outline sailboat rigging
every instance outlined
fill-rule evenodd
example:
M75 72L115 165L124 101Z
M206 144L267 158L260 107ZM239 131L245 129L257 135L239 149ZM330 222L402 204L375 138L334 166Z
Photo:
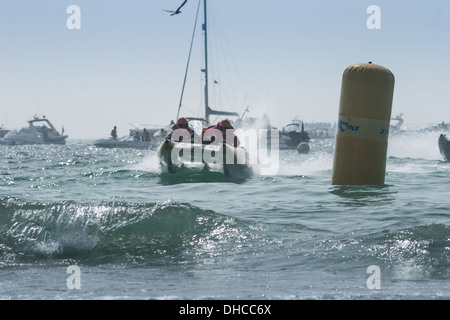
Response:
M194 25L194 28L191 41L186 69L184 78L183 83L182 90L179 103L176 119L178 120L181 107L185 89L187 77L189 69L190 62L192 51L194 41L195 37L195 33L197 28L197 24L199 12L201 1L199 1Z
M208 40L208 25L207 4L207 0L203 0L203 12L204 20L202 25L202 29L204 33L203 45L204 55L204 68L201 70L204 74L205 83L204 84L204 119L195 118L198 120L204 121L207 125L210 124L210 115L218 115L235 117L239 117L239 114L235 112L223 111L216 110L212 109L209 103L209 63ZM182 91L178 108L177 115L178 119L182 103L187 75L189 69L189 65L196 28L198 17L200 5L202 0L199 0L199 5L197 9L197 13L195 21L194 29L192 38L190 48L186 70L184 79Z

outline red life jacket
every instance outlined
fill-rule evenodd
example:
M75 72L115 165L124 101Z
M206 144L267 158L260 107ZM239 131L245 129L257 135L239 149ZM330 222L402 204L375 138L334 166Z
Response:
M194 132L190 127L186 128L181 128L177 125L179 124L176 124L172 126L172 130L174 131L178 129L183 129L188 131L191 137L191 142L194 142ZM171 134L169 134L168 138L171 139L173 131ZM180 142L181 141L181 137L180 136L180 141L177 142Z
M204 138L206 133L207 136L207 131L210 130L215 129L219 130L217 125L213 125L206 128L203 128L202 133L202 138L203 144L209 144L213 142L215 140L211 140L211 141L209 140L215 136L213 136L209 137L205 142ZM240 144L240 142L237 136L233 133L234 141L233 140L234 147L238 147ZM226 139L226 132L222 131L221 130L223 142L227 142ZM226 130L233 130L234 132L234 128L230 128Z

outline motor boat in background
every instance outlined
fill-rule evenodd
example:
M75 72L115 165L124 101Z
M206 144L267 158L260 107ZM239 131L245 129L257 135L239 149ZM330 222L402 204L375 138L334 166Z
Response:
M0 126L0 138L4 138L4 136L11 130L5 129L4 128Z
M50 121L44 116L41 118L34 116L33 119L28 121L28 127L25 127L19 130L14 130L7 133L4 137L2 142L3 144L14 145L42 144L65 144L67 139L68 135L64 135L64 129L62 129L62 133L58 132Z
M130 129L130 132L128 136L113 138L114 137L100 139L95 141L94 144L96 147L107 148L121 148L144 149L148 149L157 148L164 139L161 137L165 136L158 131L150 133L150 130L140 130L134 129ZM144 139L145 134L144 133L145 131L149 133L150 139Z
M113 137L100 139L95 141L94 144L96 147L107 148L121 148L144 149L149 149L156 148L164 141L166 136L169 129L168 127L164 128L150 128L146 127L140 128L136 126L133 130L131 128L128 136L118 137L117 138Z
M297 149L300 143L307 143L311 140L308 134L309 133L304 130L304 126L303 122L298 121L294 121L281 129L280 133L280 143L279 145L280 149Z
M397 134L401 133L403 129L402 126L404 122L403 115L403 113L400 114L396 116L391 119L394 123L391 122L389 132L391 134Z

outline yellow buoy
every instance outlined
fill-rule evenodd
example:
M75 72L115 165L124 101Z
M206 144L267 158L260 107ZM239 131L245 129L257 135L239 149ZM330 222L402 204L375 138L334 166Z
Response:
M299 142L298 149L298 153L303 154L308 154L310 152L310 148L309 144L305 142L301 142L300 144Z
M336 137L332 179L332 185L383 185L385 180L387 148L395 79L391 71L386 68L369 62L369 63L351 65L344 71L341 90L338 125Z

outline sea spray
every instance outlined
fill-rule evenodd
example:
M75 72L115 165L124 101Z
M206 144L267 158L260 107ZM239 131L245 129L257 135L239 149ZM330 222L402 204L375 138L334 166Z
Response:
M404 132L400 131L399 133L390 135L388 146L388 156L400 158L411 158L431 160L444 160L440 154L438 144L438 139L441 132L425 131L406 131Z

